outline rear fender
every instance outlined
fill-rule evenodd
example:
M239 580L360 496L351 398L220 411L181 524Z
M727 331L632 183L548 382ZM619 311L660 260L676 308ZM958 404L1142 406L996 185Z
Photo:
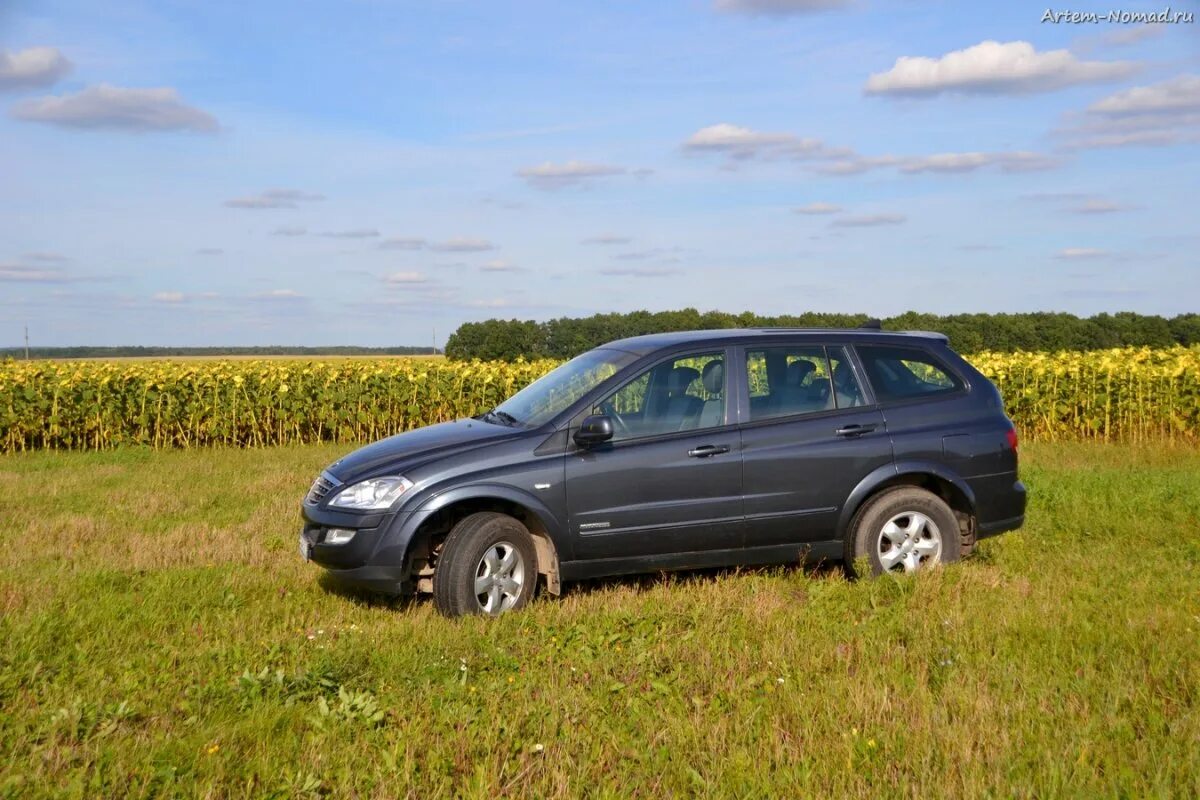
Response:
M837 525L837 538L844 540L854 516L864 502L882 488L903 483L906 476L932 475L945 481L955 487L963 496L972 513L976 506L975 495L963 477L943 464L932 461L910 460L882 466L868 474L853 490L841 510Z

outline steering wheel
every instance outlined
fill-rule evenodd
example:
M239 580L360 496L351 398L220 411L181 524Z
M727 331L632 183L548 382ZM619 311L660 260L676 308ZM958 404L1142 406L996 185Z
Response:
M610 400L598 405L598 408L607 416L612 419L617 427L625 437L632 437L632 433L629 426L619 413L616 412Z

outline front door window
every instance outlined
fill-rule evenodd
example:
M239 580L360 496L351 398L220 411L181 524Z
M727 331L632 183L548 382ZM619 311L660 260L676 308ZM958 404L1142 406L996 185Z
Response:
M657 364L597 404L593 412L608 415L614 422L614 441L619 441L715 427L725 424L725 373L723 352L691 354Z

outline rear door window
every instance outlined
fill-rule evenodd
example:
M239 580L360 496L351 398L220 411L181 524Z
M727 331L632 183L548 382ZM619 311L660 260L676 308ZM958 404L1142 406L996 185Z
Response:
M956 392L964 387L962 381L931 353L919 348L884 346L867 346L857 345L856 349L875 394L880 402L903 400Z
M856 407L864 404L862 392L843 347L786 345L746 349L746 360L750 421Z

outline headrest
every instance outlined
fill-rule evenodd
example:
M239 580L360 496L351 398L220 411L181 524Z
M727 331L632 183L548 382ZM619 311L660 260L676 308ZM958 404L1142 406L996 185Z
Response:
M676 367L668 374L667 381L667 385L668 391L672 394L681 394L685 393L689 386L701 376L699 370L688 367Z
M702 379L705 390L711 394L721 394L724 384L724 366L722 360L714 360L706 364L703 369Z
M800 386L807 376L816 369L815 364L810 361L801 359L789 364L787 377L788 383L794 386Z
M854 380L853 373L848 364L844 361L840 361L833 370L832 377L834 385L839 389L850 388L854 388Z

